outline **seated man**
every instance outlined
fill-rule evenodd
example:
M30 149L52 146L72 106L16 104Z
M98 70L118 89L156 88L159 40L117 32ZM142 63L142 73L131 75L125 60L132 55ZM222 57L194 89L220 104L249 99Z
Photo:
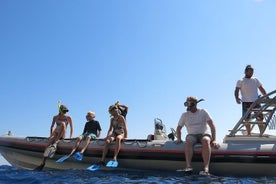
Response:
M84 128L83 133L78 137L77 138L76 142L71 152L67 157L67 158L73 155L73 157L80 161L82 160L84 151L86 150L89 144L91 139L95 139L100 137L101 133L101 129L102 131L100 124L97 120L94 120L95 116L95 113L91 111L89 111L86 116L87 121ZM82 140L86 140L85 141L84 147L83 147L80 152L75 152L79 146Z
M216 129L214 124L209 114L205 109L201 109L197 107L197 103L199 102L196 97L187 97L187 101L183 104L187 107L187 111L182 114L177 127L177 137L176 144L180 144L182 142L181 137L181 130L184 125L187 129L188 135L186 135L185 149L185 153L186 167L184 170L186 172L191 172L192 170L191 163L193 155L193 146L197 143L201 143L202 146L203 169L200 173L200 175L209 175L209 167L211 152L211 145L218 149L219 145L216 141ZM211 134L209 133L211 129ZM208 126L210 129L209 131Z

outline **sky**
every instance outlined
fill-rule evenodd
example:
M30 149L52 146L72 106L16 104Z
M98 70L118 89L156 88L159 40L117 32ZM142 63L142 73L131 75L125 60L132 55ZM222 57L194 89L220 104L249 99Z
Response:
M168 134L171 128L176 129L179 118L186 110L183 104L188 95L206 99L197 106L208 110L217 128L217 141L222 142L224 137L235 125L241 117L241 106L235 103L234 91L237 80L244 76L244 67L250 63L254 68L254 76L260 80L267 92L275 91L276 45L276 1L272 0L155 0L96 0L92 1L54 0L43 1L35 0L0 0L0 82L1 86L0 105L0 134L4 135L10 130L15 136L49 136L52 117L58 113L58 101L66 105L73 120L74 132L73 137L81 135L86 121L85 116L88 110L94 111L102 129L102 139L106 136L110 118L107 108L117 101L128 106L127 125L129 138L146 138L148 134L152 134L154 129L154 118L160 118L166 126ZM182 140L185 135L185 129L183 129ZM275 130L270 132L275 135Z

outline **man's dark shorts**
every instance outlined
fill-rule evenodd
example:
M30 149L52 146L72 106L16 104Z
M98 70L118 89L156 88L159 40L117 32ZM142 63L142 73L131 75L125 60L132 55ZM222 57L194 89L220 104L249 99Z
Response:
M210 138L210 140L212 140L212 136L209 134L188 134L187 137L189 136L193 137L196 141L196 143L201 143L202 138L206 136Z

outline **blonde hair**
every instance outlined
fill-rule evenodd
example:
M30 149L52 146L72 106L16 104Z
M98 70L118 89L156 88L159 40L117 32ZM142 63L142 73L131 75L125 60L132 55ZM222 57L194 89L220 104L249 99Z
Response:
M93 118L95 118L95 112L91 111L89 111L88 110L87 115L89 115Z

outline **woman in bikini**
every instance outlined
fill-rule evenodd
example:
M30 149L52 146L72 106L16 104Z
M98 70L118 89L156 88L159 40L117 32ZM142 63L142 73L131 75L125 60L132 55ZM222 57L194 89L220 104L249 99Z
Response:
M127 130L125 118L121 115L118 109L115 105L111 105L109 108L109 112L111 115L110 125L107 136L105 139L105 143L102 155L101 163L104 164L105 159L108 149L108 145L115 140L115 149L113 159L113 161L116 161L120 150L122 140L127 138Z
M66 130L68 124L69 122L70 128L70 138L72 138L73 133L73 129L72 118L68 115L65 114L69 111L65 105L61 105L59 108L59 114L53 117L53 119L50 130L50 136L48 139L48 144L45 149L46 151L48 147L52 145L55 147L56 147L59 140L65 138ZM48 155L46 154L43 155L42 163L37 167L33 170L37 170L39 171L43 169L45 165ZM54 126L56 125L56 127ZM55 130L54 128L55 127Z
M65 114L69 111L65 105L61 105L59 109L59 114L53 117L53 119L50 130L50 136L48 139L49 144L52 144L61 139L65 138L66 133L66 129L69 122L70 128L70 138L72 138L73 133L72 118L68 115ZM56 127L54 126L56 125ZM55 127L55 130L54 128Z

